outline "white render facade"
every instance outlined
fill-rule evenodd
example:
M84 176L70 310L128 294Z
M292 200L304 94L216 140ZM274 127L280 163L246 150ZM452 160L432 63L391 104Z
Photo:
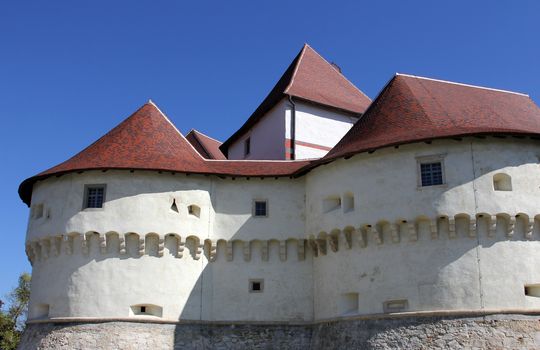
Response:
M351 128L358 119L358 115L325 107L304 101L290 101L284 98L278 103L252 128L236 141L231 144L228 151L228 159L235 160L249 159L254 160L282 160L287 158L291 151L291 143L294 143L294 152L296 160L322 158L332 149ZM250 152L246 154L246 141L249 137L250 143ZM293 129L291 119L294 112L294 138L290 129Z
M34 184L31 200L32 209L28 227L26 249L33 266L32 293L28 320L81 319L137 319L171 321L270 321L291 322L326 320L358 315L437 312L452 313L475 311L528 312L540 310L540 203L539 141L526 138L466 137L460 140L440 139L427 144L419 142L338 159L299 176L272 178L191 175L143 170L92 170L49 177ZM439 159L443 165L444 185L420 187L418 164L427 159ZM85 185L106 184L105 202L102 209L82 209ZM253 217L253 200L267 200L267 217ZM498 187L501 176L510 181L511 189ZM190 204L200 208L198 216L187 213ZM262 282L260 291L249 290L252 281Z

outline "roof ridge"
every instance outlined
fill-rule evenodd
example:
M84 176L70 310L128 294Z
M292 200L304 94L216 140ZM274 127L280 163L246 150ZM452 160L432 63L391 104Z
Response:
M312 48L306 43L305 43L303 48L302 49L300 56L297 62L289 83L283 92L284 94L288 94L289 89L291 88L294 82L294 80L300 66L301 61L305 54L306 50L307 47Z
M165 119L178 133L181 137L192 149L202 160L206 160L205 159L194 147L179 130L175 125L159 107L151 99L146 103L151 105L157 109L158 111Z
M426 77L408 74L402 73L396 73L396 75L414 78L433 81L438 82L445 83L462 86L481 89L493 91L498 92L514 94L523 96L531 98L530 97L530 95L523 93L514 91L492 88L482 86L463 83L445 80Z
M196 129L193 128L189 131L192 132L192 131L194 132L204 136L205 137L206 137L221 144L222 144L222 142L214 138L209 136L206 134L201 132Z
M331 63L327 60L315 50L312 47L307 44L305 45L310 48L311 48L314 53L315 53L328 64L329 64L332 69L333 69L347 81L353 88L357 90L363 95L371 101L371 98L368 96L361 90L355 85L343 74Z

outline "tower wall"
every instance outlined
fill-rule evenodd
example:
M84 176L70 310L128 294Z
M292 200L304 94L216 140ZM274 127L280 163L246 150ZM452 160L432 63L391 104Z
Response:
M380 150L370 154L361 154L320 167L310 173L306 181L306 224L309 241L318 256L314 260L314 275L315 319L325 319L354 314L378 314L396 312L418 312L442 310L527 310L540 308L540 297L526 294L524 287L540 283L540 257L535 253L540 247L540 227L538 202L540 178L538 171L539 145L533 141L488 139L437 140L430 144L414 144ZM432 159L443 159L445 185L420 187L418 162ZM494 178L497 173L511 176L512 191L495 191ZM342 201L339 207L329 210L327 202L336 203L336 197ZM354 197L354 208L345 208L348 196Z
M44 180L35 186L31 206L42 205L44 214L41 218L31 217L27 238L27 251L33 264L32 292L29 319L82 317L103 318L155 318L172 321L185 320L230 320L273 321L310 320L312 316L311 256L305 249L303 204L304 200L304 180L247 178L227 179L191 175L136 171L92 171ZM84 188L88 184L106 184L106 199L103 209L82 209ZM252 217L253 199L266 199L268 204L268 217ZM249 283L253 280L263 280L263 292L250 292ZM134 307L145 304L152 315L139 315ZM199 217L188 214L188 205L196 205L200 208Z

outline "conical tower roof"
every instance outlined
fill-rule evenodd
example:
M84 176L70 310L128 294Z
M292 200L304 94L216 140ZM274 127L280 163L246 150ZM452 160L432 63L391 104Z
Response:
M184 137L154 103L149 101L117 126L86 148L68 160L37 175L44 175L76 170L105 169L115 168L120 169L152 169L186 171L193 171L202 167L204 162L198 154Z
M300 161L236 161L204 159L155 104L149 101L117 126L86 148L66 161L23 181L19 187L19 196L29 206L34 183L50 176L82 171L116 169L170 171L176 173L186 173L211 174L229 176L274 176L289 176L308 163Z
M362 117L329 153L321 159L323 163L335 158L366 151L372 151L379 148L434 139L475 135L495 134L540 136L540 110L528 95L519 93L401 74L396 74L385 87Z

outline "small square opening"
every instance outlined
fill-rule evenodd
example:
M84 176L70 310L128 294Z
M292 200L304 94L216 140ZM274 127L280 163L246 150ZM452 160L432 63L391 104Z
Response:
M140 306L140 313L146 313L146 306Z
M253 293L259 293L263 292L264 285L264 281L262 280L250 280L249 283L249 291Z

